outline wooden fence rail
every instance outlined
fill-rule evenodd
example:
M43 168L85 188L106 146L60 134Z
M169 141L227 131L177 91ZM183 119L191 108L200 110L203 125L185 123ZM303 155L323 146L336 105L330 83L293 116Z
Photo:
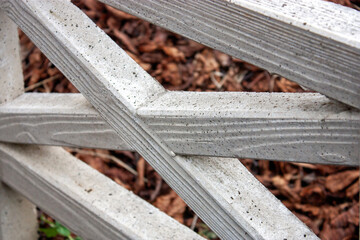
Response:
M360 28L359 12L353 9L347 8L323 1L293 0L264 1L260 0L200 0L190 1L182 0L176 1L154 0L100 0L103 2L199 42L259 66L273 73L277 73L328 96L355 107L360 108L360 83L359 79L360 69Z
M11 89L9 97L3 97L0 109L0 141L19 143L127 149L139 152L163 178L206 223L223 239L318 239L315 235L260 183L247 170L236 158L222 158L218 157L247 157L276 160L355 165L359 163L360 111L319 94L200 93L168 92L139 66L82 12L67 0L1 0L0 7L8 15L83 94L21 94L23 90ZM298 82L354 107L360 108L359 92L360 86L356 65L359 61L359 13L322 2L314 4L304 1L285 1L280 3L249 1L157 1L109 1L105 2L236 56L287 76ZM116 239L139 238L176 239L187 238L196 239L200 237L109 180L73 158L61 149L53 147L18 146L9 144L0 144L0 177L3 182L23 194L86 239ZM8 44L17 44L13 33L1 43L0 86L17 86L21 79L18 69L9 71L9 65L19 59L6 60L18 48L7 48ZM328 17L329 11L336 17L354 15L355 22L351 24L341 21L337 26L347 26L346 30L334 28L336 23ZM319 23L322 16L329 20L329 26ZM313 6L318 18L309 18ZM167 228L163 234L161 226L166 222ZM0 230L0 237L11 240L10 235L2 236ZM252 36L257 36L259 40L254 42ZM199 6L207 10L199 12ZM217 156L202 157L189 155Z
M360 111L327 98L319 94L307 93L279 93L275 94L263 93L212 93L170 92L148 105L138 109L139 116L154 132L158 134L175 153L186 155L200 155L264 159L329 164L358 165L358 144L360 140ZM100 148L122 150L135 150L118 136L81 94L61 94L27 93L0 108L0 141L36 144L56 145L76 147Z
M203 239L203 238L127 190L62 149L57 147L41 147L18 145L0 144L0 163L2 180L14 189L20 192L29 199L39 205L42 209L62 222L66 223L72 230L86 239Z

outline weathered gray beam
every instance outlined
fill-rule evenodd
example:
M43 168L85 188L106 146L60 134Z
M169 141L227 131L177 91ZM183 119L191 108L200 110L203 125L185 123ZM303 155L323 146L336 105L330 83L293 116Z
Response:
M284 0L274 1L252 0L198 0L194 1L178 0L174 1L160 0L99 0L105 3L206 45L261 67L273 73L277 73L307 87L350 105L360 108L360 39L360 12L329 2L318 0L311 1L305 0Z
M168 92L150 105L139 108L138 112L141 119L168 144L175 153L186 155L202 155L264 159L313 163L350 165L356 166L359 164L360 120L360 111L329 99L320 94L308 93L303 94L283 93L220 93ZM40 144L125 150L133 150L131 146L126 144L97 113L81 94L38 94L28 93L9 103L0 107L0 141L33 144Z
M81 94L68 94L26 93L14 100L13 102L0 106L0 141L16 143L35 144L76 147L100 148L118 150L133 150L133 148L126 144L106 122L100 117L98 113Z
M0 240L14 240L12 239L24 240L37 239L37 230L38 226L37 221L37 215L35 206L31 203L19 193L5 185L0 181ZM4 12L0 10L0 104L10 102L15 98L24 93L24 85L21 66L20 53L20 49L17 26L10 20Z
M2 182L0 182L0 240L12 240L16 239L21 240L38 240L37 228L38 230L37 213L35 206L22 195Z
M160 97L147 106L139 109L138 113L146 124L173 149L179 149L183 154L222 156L276 160L295 161L312 163L358 165L360 157L360 111L354 109L331 100L319 94L247 93L211 93L171 92Z
M11 21L4 12L0 10L0 104L2 104L10 101L24 93L24 86L21 63L20 54L20 48L18 35L17 28L16 24Z
M316 239L317 237L287 209L251 175L239 174L232 173L241 169L241 165L237 159L230 159L231 164L226 166L227 174L220 179L223 184L219 187L211 186L208 181L200 181L207 178L200 175L201 171L197 172L189 162L211 162L211 158L187 158L176 155L158 135L154 132L142 121L136 111L141 107L147 105L157 98L166 93L166 90L142 69L82 12L66 0L11 0L2 2L1 6L29 37L84 95L87 99L98 111L100 115L124 141L143 156L152 166L185 201L222 239L273 239L275 235L284 238L305 238ZM261 193L261 198L253 197L251 202L267 210L260 215L257 211L251 217L240 207L247 201L256 187ZM246 198L235 198L238 204L234 204L231 198L225 198L229 194L237 195L239 191L248 193ZM219 171L210 165L209 171ZM240 191L233 186L240 186ZM242 180L242 185L236 182Z
M45 147L5 144L0 143L0 179L10 186L23 194L42 209L56 219L67 226L74 232L85 239L199 239L203 238L185 226L181 224L150 204L124 188L59 147ZM17 237L13 239L21 239Z

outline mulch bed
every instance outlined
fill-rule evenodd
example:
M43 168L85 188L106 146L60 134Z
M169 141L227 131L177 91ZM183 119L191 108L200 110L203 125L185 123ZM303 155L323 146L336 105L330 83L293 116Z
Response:
M140 65L166 88L172 90L201 91L244 91L267 92L305 92L298 84L277 75L273 75L253 65L202 45L93 0L73 1L78 6ZM280 162L261 160L241 159L240 161L278 198L322 239L359 239L359 168L351 167ZM76 149L66 148L75 156L109 177L122 186L134 192L180 222L190 227L193 223L196 231L209 238L216 239L215 235L196 217L192 211L141 156L133 152L90 149ZM24 34L20 32L21 52L22 57L26 90L37 92L57 92L66 93L78 91ZM345 0L336 2L350 7L359 8L354 1ZM125 169L118 164L119 160L135 171ZM51 239L63 239L61 236ZM46 239L43 235L40 239Z

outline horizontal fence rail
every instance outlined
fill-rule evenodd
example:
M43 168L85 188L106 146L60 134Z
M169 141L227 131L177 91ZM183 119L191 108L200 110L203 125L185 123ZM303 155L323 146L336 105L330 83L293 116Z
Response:
M277 237L285 238L310 239L318 239L315 235L268 191L261 183L256 180L238 160L233 158L225 159L214 158L188 157L176 155L163 139L142 119L137 111L169 93L139 66L87 17L78 9L66 0L61 1L57 0L17 0L15 1L2 1L1 6L7 13L32 40L80 91L95 108L99 114L125 143L142 155L167 182L187 203L221 238L228 239L242 238L247 239L273 239Z
M204 155L266 159L301 162L350 165L357 166L359 162L360 122L360 111L328 99L320 94L308 93L279 93L275 94L263 93L221 93L169 92L147 106L141 107L137 111L142 120L167 143L175 153L187 155ZM42 144L78 147L101 148L123 150L133 150L133 148L125 143L98 114L81 94L38 94L28 93L5 105L0 108L0 141L34 144Z
M154 0L99 0L105 3L196 41L261 67L273 73L277 73L311 89L355 107L360 108L360 78L360 15L358 11L328 2L323 1L291 0L266 1L260 0L200 0L192 1L180 0L176 1Z
M113 181L76 158L61 148L53 147L41 147L18 145L0 144L0 179L10 186L23 194L49 214L66 225L72 230L86 239L189 239L203 239L202 237Z

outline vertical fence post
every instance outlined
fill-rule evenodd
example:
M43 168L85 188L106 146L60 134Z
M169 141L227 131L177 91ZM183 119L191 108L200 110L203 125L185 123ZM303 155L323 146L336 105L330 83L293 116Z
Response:
M0 181L0 240L12 240L16 239L20 240L37 239L37 227L36 210L35 206L22 196ZM20 52L17 26L7 17L5 13L0 10L0 104L10 101L23 93L24 86L20 58ZM2 169L0 169L0 178L1 174Z
M21 195L10 188L6 185L0 182L0 239L3 240L30 240L38 238L37 231L37 224L36 211L35 206Z

